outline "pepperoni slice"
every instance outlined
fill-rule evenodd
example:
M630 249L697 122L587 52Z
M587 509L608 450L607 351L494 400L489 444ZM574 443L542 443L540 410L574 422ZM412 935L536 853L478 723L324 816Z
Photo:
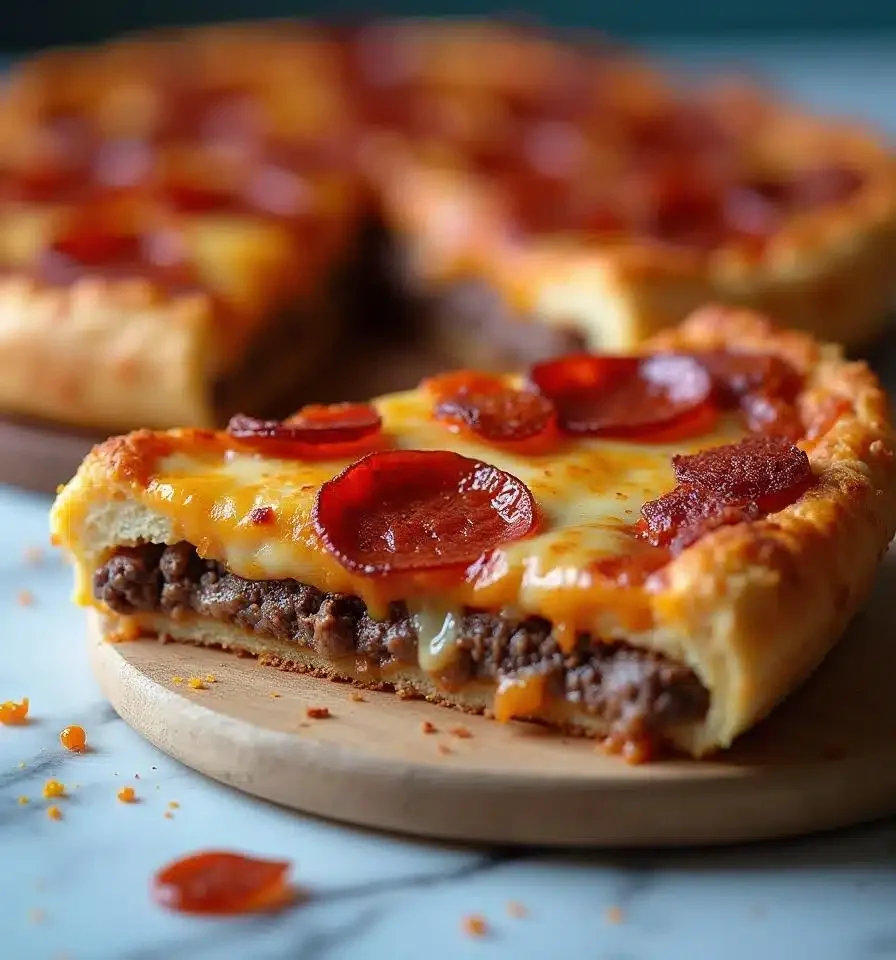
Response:
M614 356L587 354L570 355L538 364L531 371L530 378L540 391L554 402L560 428L571 434L642 439L669 439L668 428L679 425L687 427L682 436L690 431L701 432L707 428L706 418L694 415L711 409L712 379L703 365L691 356L669 353L642 357Z
M683 485L655 500L644 504L641 511L641 518L637 526L642 535L654 546L667 547L676 553L712 530L722 526L758 519L761 513L757 505L753 502L743 505L726 504L706 496L705 492L693 486Z
M435 398L435 418L450 423L463 425L486 440L499 443L521 441L540 435L552 424L554 413L553 405L549 399L533 390L518 389L508 386L500 377L472 372L459 371L428 379L423 385Z
M753 353L739 353L723 351L707 351L693 355L707 369L712 378L718 401L725 406L736 406L743 396L753 393L762 393L791 400L800 389L802 381L800 374L788 363L776 355Z
M340 404L307 406L291 417L283 421L258 419L241 414L234 415L228 423L227 432L235 438L252 443L274 441L287 444L322 445L350 443L373 436L380 431L382 423L380 415L370 404Z
M692 455L677 455L672 458L673 469L680 484L692 485L708 496L725 503L744 503L754 500L763 508L764 501L776 498L779 494L794 493L793 500L809 485L813 477L807 454L783 437L751 436L737 443L707 449Z
M313 523L327 550L346 568L370 576L468 566L497 545L520 539L532 532L536 524L536 505L532 494L522 481L492 465L446 451L393 450L370 453L321 486L312 511Z

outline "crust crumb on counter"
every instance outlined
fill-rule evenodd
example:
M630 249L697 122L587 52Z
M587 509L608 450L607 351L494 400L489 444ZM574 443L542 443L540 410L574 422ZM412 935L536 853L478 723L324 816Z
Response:
M43 791L43 796L48 799L61 797L65 797L65 785L61 782L55 779L50 779L44 784Z
M349 692L349 699L354 702L366 702L366 698L359 691L353 690Z
M624 920L624 914L621 908L617 905L612 905L607 908L605 915L606 922L612 925L620 925Z
M515 918L522 918L528 916L528 910L525 905L518 901L512 900L507 902L506 909L508 915Z
M209 684L213 684L218 682L217 677L212 674L208 674L205 678L205 682Z
M35 602L35 598L32 592L27 589L21 589L17 595L17 602L20 606L25 607L33 606Z
M464 933L468 936L478 938L485 937L488 933L488 926L486 920L482 915L474 914L463 916L462 923L462 928Z
M30 803L30 797L23 795L18 797L18 804L23 806Z
M199 677L190 677L187 683L190 688L194 690L203 690L207 689L207 686L203 679Z
M423 734L433 734L438 732L438 729L435 724L428 720L424 720L420 725L420 729Z
M80 753L86 749L87 742L85 729L77 725L71 725L66 727L60 732L59 737L61 745L71 752Z
M180 807L180 803L177 801L173 800L168 802L168 807L172 809L177 809Z
M273 699L276 699L281 698L281 694L279 692L273 691L268 695Z
M326 707L307 707L305 713L306 716L311 719L326 719L332 716L328 708Z
M460 739L471 739L473 736L472 732L464 725L458 725L451 728L449 732L453 736Z
M47 816L52 820L57 820L57 821L62 819L62 813L60 809L56 805L52 805L47 808Z
M116 796L119 801L123 803L134 803L137 799L134 788L129 786L125 786L118 791Z
M21 725L26 723L28 718L30 703L28 698L24 697L20 702L8 701L0 702L0 724L7 725Z

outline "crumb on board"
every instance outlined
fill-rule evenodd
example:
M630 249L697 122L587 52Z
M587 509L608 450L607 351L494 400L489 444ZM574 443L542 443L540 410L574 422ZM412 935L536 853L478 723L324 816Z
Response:
M305 715L311 719L326 719L332 717L328 707L315 706L306 708Z
M47 808L47 815L50 819L58 821L62 819L62 813L59 807L54 805L52 805Z
M65 785L56 779L48 779L43 787L43 796L48 799L52 798L65 797Z
M460 739L469 739L473 737L472 732L465 726L461 724L453 727L450 730L451 735Z
M34 545L30 545L25 547L22 554L22 559L25 564L29 566L38 566L43 562L44 556L44 552L42 548Z
M18 797L18 804L24 806L30 803L30 797L26 796L27 795L23 795Z
M77 725L71 725L66 727L60 732L59 737L61 743L63 747L72 752L80 753L86 748L86 733L83 728Z
M366 702L366 699L363 694L356 690L352 690L349 694L349 699L354 702Z
M438 728L432 722L428 720L424 720L420 726L421 732L424 734L433 734L438 732Z
M469 936L479 938L486 936L488 932L487 922L483 916L478 914L470 914L463 917L462 922L462 928L464 933Z
M174 814L170 811L165 811L163 815L165 819L170 819L168 820L174 819Z
M17 766L18 766L18 769L25 769L26 765L25 761L20 761Z
M272 699L276 699L281 697L281 696L280 692L272 691L269 695Z
M130 786L124 786L117 793L117 799L123 803L133 803L137 800L134 788Z
M448 755L453 753L452 749L448 745L440 742L437 746L438 753L441 755Z
M506 910L508 915L515 918L522 918L528 916L528 910L524 904L515 900L507 901Z
M203 679L199 677L190 677L188 681L188 685L191 689L196 690L202 690L207 689L207 686Z
M21 589L17 595L17 602L20 606L25 607L33 606L35 601L34 595L29 589Z
M10 701L0 702L0 724L7 725L19 725L27 722L30 705L29 699L25 696L20 702Z
M180 807L180 803L177 801L173 800L168 802L168 807L172 809L177 809Z
M172 683L176 684L180 684L183 683L183 677L179 676L176 675L171 678Z
M205 678L205 682L211 684L217 683L217 677L213 674L207 674Z
M608 924L617 925L622 923L624 919L624 915L622 909L617 905L611 905L606 909L605 918Z

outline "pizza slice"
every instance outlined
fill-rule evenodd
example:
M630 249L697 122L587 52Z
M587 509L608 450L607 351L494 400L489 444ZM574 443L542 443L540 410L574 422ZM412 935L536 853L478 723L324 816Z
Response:
M632 355L572 354L537 364L523 377L462 371L427 379L417 389L362 404L308 407L283 422L234 417L226 431L142 431L111 439L94 449L52 507L52 537L75 558L76 601L98 611L108 640L146 635L246 652L273 666L395 691L471 711L492 711L499 720L537 720L568 731L599 735L639 757L662 742L699 756L728 745L790 693L822 661L866 596L896 525L896 466L885 397L869 368L802 334L781 332L754 315L708 307Z

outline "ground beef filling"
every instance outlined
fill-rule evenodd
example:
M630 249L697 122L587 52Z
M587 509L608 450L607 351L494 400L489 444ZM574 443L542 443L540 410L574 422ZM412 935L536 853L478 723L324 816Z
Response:
M172 546L149 544L119 550L95 572L94 595L117 613L160 612L177 619L196 615L243 627L259 635L312 648L324 659L361 656L377 666L399 663L417 666L417 637L412 618L403 604L393 604L388 620L373 620L358 597L326 593L291 579L256 581L240 578L215 561L200 559L192 545L182 542ZM550 691L624 729L650 731L681 722L699 720L708 710L708 694L692 671L660 656L620 643L596 643L583 634L574 653L564 654L553 637L550 622L533 616L523 619L469 610L464 616L458 639L459 651L449 675L438 678L449 690L473 680L494 680L533 673L546 675Z

